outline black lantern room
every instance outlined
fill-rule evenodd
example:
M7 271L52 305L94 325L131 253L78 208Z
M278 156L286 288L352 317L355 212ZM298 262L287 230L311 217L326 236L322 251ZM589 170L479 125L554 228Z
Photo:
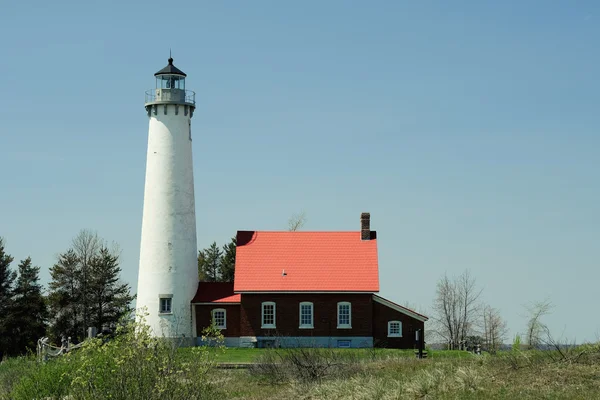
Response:
M178 89L185 90L185 80L186 74L182 71L173 65L173 58L169 58L167 66L154 74L156 78L156 89Z

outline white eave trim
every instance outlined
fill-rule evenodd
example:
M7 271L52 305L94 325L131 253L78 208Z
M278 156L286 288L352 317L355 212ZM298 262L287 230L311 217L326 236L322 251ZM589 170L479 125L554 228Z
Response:
M400 306L385 299L377 295L373 295L373 300L396 311L400 312L406 315L423 322L427 322L428 318L410 310L404 307Z
M242 303L238 302L196 302L190 304L197 305L216 305L214 306L223 305L239 305Z
M377 293L380 291L236 291L235 294L370 294Z

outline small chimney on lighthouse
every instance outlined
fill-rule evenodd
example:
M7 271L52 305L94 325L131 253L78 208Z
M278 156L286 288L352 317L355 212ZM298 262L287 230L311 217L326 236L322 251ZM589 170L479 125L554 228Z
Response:
M361 213L361 218L360 216L361 224L361 240L370 240L371 238L370 221L370 213Z

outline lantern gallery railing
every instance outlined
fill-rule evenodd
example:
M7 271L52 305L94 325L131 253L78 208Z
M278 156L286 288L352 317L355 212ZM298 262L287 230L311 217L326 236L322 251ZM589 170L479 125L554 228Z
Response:
M195 105L195 92L190 90L172 89L152 89L145 92L145 104L150 103L164 101L181 101Z

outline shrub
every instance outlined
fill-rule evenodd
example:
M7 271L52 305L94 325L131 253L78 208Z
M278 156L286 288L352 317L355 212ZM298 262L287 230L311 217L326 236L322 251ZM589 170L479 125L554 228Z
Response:
M19 357L15 358L9 358L0 363L0 400L6 400L10 399L10 393L12 392L13 388L23 377L28 375L35 369L37 365L34 357Z
M293 381L301 383L318 383L327 377L348 377L353 375L361 369L361 362L355 353L347 353L328 348L296 347L298 348L270 349L261 354L251 370L252 373L263 377L272 383L279 383L287 381Z
M90 399L165 400L211 399L218 398L217 389L211 382L209 375L214 362L214 352L205 347L191 349L192 357L183 360L178 354L179 341L174 339L156 338L152 337L148 327L142 323L130 322L118 329L116 336L105 343L100 339L93 339L86 342L79 352L71 353L50 362L37 366L35 371L15 385L12 396L15 400L41 398L62 398L67 395L84 400ZM211 338L218 342L219 336Z

